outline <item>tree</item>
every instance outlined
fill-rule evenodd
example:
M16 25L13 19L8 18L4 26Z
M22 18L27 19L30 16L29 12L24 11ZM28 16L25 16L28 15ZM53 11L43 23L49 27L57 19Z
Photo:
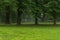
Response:
M6 19L5 23L8 24L10 24L10 14L11 16L10 11L10 5L9 4L5 6L6 8Z
M54 0L52 1L51 1L46 5L48 10L49 15L51 15L52 16L54 25L56 25L57 18L59 14L60 9L59 5L60 7L59 2L58 0ZM48 6L47 7L47 5L48 5Z
M38 22L38 9L35 9L35 14L34 12L35 16L35 23L37 26ZM38 0L35 0L35 8L38 7Z
M23 3L22 5L23 0L17 0L18 3L16 4L18 5L17 12L17 24L20 25L21 24L21 20L22 16L21 18L23 11L22 7L23 9Z

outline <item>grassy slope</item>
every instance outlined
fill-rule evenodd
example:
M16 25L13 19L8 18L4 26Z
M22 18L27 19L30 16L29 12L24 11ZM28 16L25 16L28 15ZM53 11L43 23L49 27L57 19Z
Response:
M55 27L51 26L53 27L50 27L46 26L48 27L43 26L39 27L35 26L36 27L31 26L33 27L27 26L29 27L24 26L26 27L21 26L19 27L15 26L15 27L10 26L12 27L8 26L3 26L5 27L1 26L0 29L0 40L60 40L60 27L55 26L57 27Z

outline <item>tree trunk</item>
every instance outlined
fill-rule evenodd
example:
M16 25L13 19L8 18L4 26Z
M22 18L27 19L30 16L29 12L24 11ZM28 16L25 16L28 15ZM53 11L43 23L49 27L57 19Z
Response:
M10 6L8 4L6 7L6 19L5 23L8 24L10 24Z
M38 19L37 15L39 14L35 13L35 25L39 24L38 23Z
M54 21L53 22L55 26L56 24L56 18L54 16Z
M35 12L35 25L39 24L38 23L38 9L36 9ZM35 0L35 7L38 7L38 0Z
M57 15L55 10L53 10L52 14L53 18L53 22L55 26L56 24Z
M21 25L21 20L22 22L21 18L22 18L23 6L23 0L16 0L18 1L17 6L18 6L17 13L17 25Z
M21 19L22 13L22 9L18 8L17 12L18 10L17 17L17 25L20 25L21 23Z
M6 19L5 23L8 24L10 24L10 13L6 13Z

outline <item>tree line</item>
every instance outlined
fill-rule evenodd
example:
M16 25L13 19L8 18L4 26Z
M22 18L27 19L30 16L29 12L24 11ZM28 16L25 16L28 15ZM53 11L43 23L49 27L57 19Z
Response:
M24 15L27 15L27 14L30 15L31 14L31 16L33 16L34 20L35 20L35 24L38 24L38 19L41 19L42 22L44 22L45 17L47 15L49 16L49 18L53 19L53 24L56 25L57 18L59 18L60 15L60 0L0 0L0 19L3 19L5 24L10 24L10 19L12 19L12 22L16 21L16 24L20 25L22 21L22 16L24 14ZM14 17L14 16L16 16ZM25 17L25 16L24 16ZM16 18L15 18L16 17ZM28 17L29 18L29 17ZM14 20L13 19L14 19Z

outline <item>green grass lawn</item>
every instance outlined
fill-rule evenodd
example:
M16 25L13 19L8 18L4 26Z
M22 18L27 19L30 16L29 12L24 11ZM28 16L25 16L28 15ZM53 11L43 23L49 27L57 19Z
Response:
M36 27L30 26L32 27L28 26L0 26L0 40L60 40L60 27L56 26L52 27L54 26L49 27L51 26L34 26Z

